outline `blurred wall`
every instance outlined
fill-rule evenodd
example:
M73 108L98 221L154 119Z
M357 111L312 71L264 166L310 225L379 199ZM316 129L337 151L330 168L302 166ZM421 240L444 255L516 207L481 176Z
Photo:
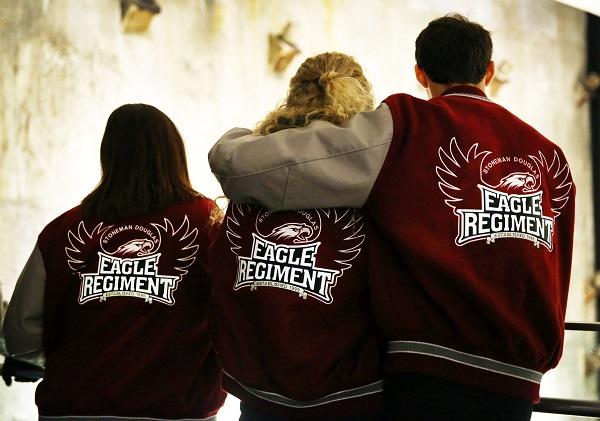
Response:
M231 126L252 126L285 96L288 80L305 57L331 49L353 54L363 66L379 100L399 91L425 97L413 78L414 40L427 21L451 11L459 11L493 31L496 61L509 60L513 67L508 81L493 98L559 144L568 157L578 190L574 265L567 317L571 320L593 320L593 305L584 298L584 286L593 276L593 233L588 106L575 106L579 95L575 83L585 66L585 14L550 0L301 0L158 0L163 9L145 35L124 34L120 29L119 0L0 0L0 285L5 297L10 297L16 279L43 226L55 216L77 204L99 179L99 144L109 112L126 102L146 102L158 107L173 119L186 140L192 179L197 189L212 197L221 193L208 168L205 156L213 142ZM541 387L544 395L584 398L595 396L594 376L585 376L584 356L594 344L592 335L568 334L562 366L546 376ZM280 31L287 21L294 23L289 37L303 50L283 75L274 75L267 67L267 33ZM0 386L0 420L31 420L36 418L32 385ZM561 419L545 414L536 419ZM220 419L235 419L232 411Z

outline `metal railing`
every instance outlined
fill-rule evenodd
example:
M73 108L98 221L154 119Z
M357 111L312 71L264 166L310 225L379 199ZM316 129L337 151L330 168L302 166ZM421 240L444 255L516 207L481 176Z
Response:
M540 401L533 408L534 412L579 416L594 417L600 417L600 401L595 401L553 398L542 397ZM600 332L600 323L588 322L565 322L565 330L577 331Z

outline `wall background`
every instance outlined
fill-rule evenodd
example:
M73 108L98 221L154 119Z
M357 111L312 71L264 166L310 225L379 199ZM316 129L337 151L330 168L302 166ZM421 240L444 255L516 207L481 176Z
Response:
M479 22L493 32L496 62L507 59L513 64L510 80L494 98L561 146L568 157L578 189L574 263L568 309L568 320L594 320L593 304L584 297L584 286L593 276L593 233L588 106L577 107L576 80L585 67L585 14L550 0L347 0L312 0L294 1L260 0L161 0L162 12L153 20L149 33L141 36L121 33L118 0L0 0L0 287L6 298L10 297L16 279L44 225L60 213L76 205L99 179L99 145L108 113L125 102L145 102L156 106L172 118L186 140L192 179L197 189L212 197L221 193L207 166L206 155L213 142L231 126L253 126L284 97L289 79L304 58L330 49L355 55L373 84L378 101L399 90L425 98L412 74L414 39L430 19L456 10ZM544 396L590 398L595 397L595 376L585 376L585 357L594 344L592 334L568 333L562 365L544 378L542 389ZM280 31L287 21L294 23L290 37L303 50L282 76L272 74L267 67L267 33ZM0 420L36 420L32 385L18 384L8 388L0 383ZM235 407L221 414L220 420L235 420ZM537 420L559 420L567 417L538 415Z

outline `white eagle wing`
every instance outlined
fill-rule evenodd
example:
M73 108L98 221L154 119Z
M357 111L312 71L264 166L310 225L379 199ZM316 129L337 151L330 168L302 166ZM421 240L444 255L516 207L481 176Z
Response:
M550 180L551 185L549 187L552 192L551 201L551 208L555 218L560 215L560 211L568 202L573 185L570 175L570 169L566 161L562 163L558 153L555 149L551 163L549 163L545 155L540 151L537 156L529 155L538 165L540 169L546 172L550 176L543 179Z
M363 215L359 211L352 209L331 209L322 211L332 218L334 224L340 224L340 228L343 238L343 248L339 249L337 258L333 260L339 265L338 269L342 272L348 269L352 266L352 262L360 253L365 240L364 219Z
M112 227L112 225L109 225L103 228L103 223L98 223L90 232L86 227L84 222L80 221L75 232L69 230L67 234L69 245L65 247L65 253L67 257L67 264L73 271L78 272L85 267L85 259L86 255L83 250L87 244L92 243L95 239L99 240L103 232Z
M471 189L477 189L472 180L477 179L480 183L485 184L481 178L481 166L485 157L491 153L490 151L478 151L479 143L474 143L468 150L466 154L461 150L455 137L453 137L450 142L448 149L438 148L439 164L436 168L436 173L439 179L438 184L439 188L446 198L445 203L454 210L458 207L467 195L464 190Z
M239 251L242 247L240 244L242 237L238 233L240 226L240 222L246 213L250 209L248 205L233 203L231 203L225 219L226 236L229 241L231 246L230 249L236 256L239 255Z
M183 275L188 273L188 268L195 262L197 252L199 248L198 241L198 228L191 229L190 223L187 215L185 215L181 224L176 230L168 218L163 218L163 224L151 224L157 228L158 232L161 237L161 244L167 240L169 243L169 249L176 253L175 260L179 263L173 268ZM163 233L168 235L162 235Z

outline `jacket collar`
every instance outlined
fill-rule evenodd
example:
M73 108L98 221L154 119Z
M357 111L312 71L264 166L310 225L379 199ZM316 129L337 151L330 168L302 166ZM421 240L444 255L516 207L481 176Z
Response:
M486 101L491 102L483 91L473 86L465 85L460 85L449 88L440 96L459 96L472 98Z

